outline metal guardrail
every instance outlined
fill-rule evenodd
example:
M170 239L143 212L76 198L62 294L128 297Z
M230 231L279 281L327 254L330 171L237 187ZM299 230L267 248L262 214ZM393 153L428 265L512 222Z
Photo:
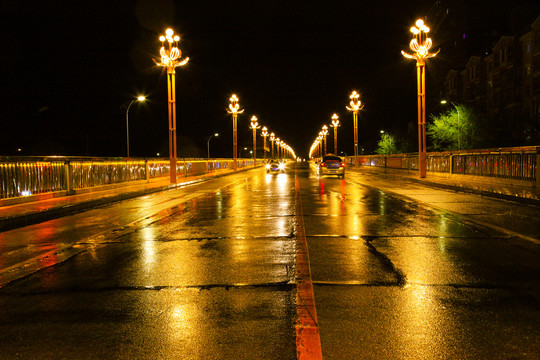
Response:
M147 180L169 176L170 164L168 159L127 159L64 157L0 157L0 199L20 197L58 191L70 191L100 186L140 180ZM177 160L177 171L178 177L201 175L218 171L225 171L233 168L234 161L230 159L212 159L206 160L194 159ZM238 168L253 166L253 159L238 159L237 164Z
M540 166L540 147L516 147L510 148L472 150L456 152L450 152L426 153L427 171L434 172L488 177L530 181L540 184L540 174L538 170ZM359 156L360 165L413 170L418 170L418 154L413 152L408 154L378 155ZM345 158L348 164L354 164L354 157Z

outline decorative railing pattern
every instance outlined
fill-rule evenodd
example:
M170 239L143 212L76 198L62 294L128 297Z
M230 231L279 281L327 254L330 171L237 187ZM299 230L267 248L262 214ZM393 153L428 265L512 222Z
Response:
M538 170L540 159L540 147L519 147L515 148L507 148L450 152L426 153L427 171L434 172L502 178L538 182L539 175ZM376 155L360 156L360 165L369 166L418 170L418 154L395 154L391 155ZM354 157L346 157L347 163L354 164Z
M0 157L0 199L12 198L58 191L68 191L133 181L151 179L169 176L170 164L168 159L125 159L58 157ZM177 161L177 173L179 177L193 176L232 169L233 159L211 159L207 160L191 159ZM253 159L238 159L237 167L242 168L253 166Z

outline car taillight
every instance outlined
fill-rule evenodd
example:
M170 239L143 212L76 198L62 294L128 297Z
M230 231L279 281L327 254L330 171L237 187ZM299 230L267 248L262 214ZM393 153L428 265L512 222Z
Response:
M326 167L326 165L323 161L321 164L322 167Z
M340 165L341 167L345 167L345 163L342 162Z

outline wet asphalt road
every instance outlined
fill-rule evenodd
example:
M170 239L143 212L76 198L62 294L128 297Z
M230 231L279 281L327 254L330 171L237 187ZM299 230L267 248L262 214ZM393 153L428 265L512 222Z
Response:
M302 222L308 249L323 357L329 359L540 359L540 246L533 240L540 239L540 208L429 188L418 184L396 183L395 179L350 172L345 179L319 178L306 166L278 175L267 175L257 169L166 192L147 196L36 225L0 233L0 359L296 359L298 224ZM299 219L299 199L303 216Z

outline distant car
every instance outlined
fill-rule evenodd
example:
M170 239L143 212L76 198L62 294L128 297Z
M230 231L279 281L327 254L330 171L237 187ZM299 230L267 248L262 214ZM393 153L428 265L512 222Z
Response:
M270 159L266 165L266 173L284 173L285 171L285 163L282 161L275 159Z
M345 164L339 156L331 155L325 155L322 159L318 164L318 174L322 176L329 175L335 175L339 177L344 178L345 174Z

